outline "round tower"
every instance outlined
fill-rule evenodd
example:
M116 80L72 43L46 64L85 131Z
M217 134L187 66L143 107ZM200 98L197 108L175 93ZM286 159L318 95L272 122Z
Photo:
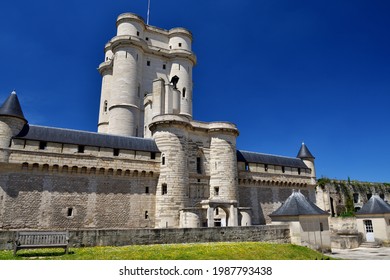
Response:
M226 212L228 217L227 226L238 226L238 192L237 179L238 175L237 170L236 147L236 138L238 135L238 130L233 124L225 123L211 123L209 131L210 139L210 193L208 215L208 220L209 226L213 226L214 224L213 212L216 207L221 207Z
M188 138L188 127L190 124L186 118L174 115L161 115L154 118L149 127L152 132L157 145L161 153L161 163L160 174L156 192L156 207L155 228L163 228L180 227L180 212L183 208L188 207L188 191L189 185L188 156L188 150L187 146Z
M12 137L18 135L24 126L27 122L22 111L18 98L14 90L0 108L0 161L4 162L8 161L8 149L10 146Z
M297 158L299 158L305 163L308 168L310 168L311 172L310 177L311 175L311 182L313 185L316 184L316 179L315 162L314 164L315 158L304 143L302 143L301 147L298 153Z
M187 30L183 28L174 28L169 31L169 42L170 54L180 54L171 59L171 68L170 77L176 76L180 78L177 84L177 88L180 92L180 114L184 115L192 119L192 71L194 64L194 60L193 55L191 49L192 38L192 34Z
M113 62L112 79L110 95L110 99L108 102L108 108L109 112L107 133L128 136L142 136L143 127L139 127L142 122L141 120L142 115L141 108L141 82L143 53L142 49L132 43L132 39L128 40L128 36L135 37L143 36L143 31L145 27L143 20L138 16L131 14L123 14L118 17L117 24L117 37L111 41L111 46L113 54Z
M103 133L108 133L109 115L108 113L111 93L112 77L112 62L113 54L111 50L106 45L105 57L105 61L99 65L98 69L102 77L101 98L100 102L99 115L98 128L98 132Z

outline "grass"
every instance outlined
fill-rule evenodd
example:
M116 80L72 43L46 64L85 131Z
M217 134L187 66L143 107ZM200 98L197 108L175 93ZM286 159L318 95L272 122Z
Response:
M308 248L291 244L281 244L250 242L240 242L236 243L213 243L181 244L147 245L138 245L118 247L97 247L75 248L70 248L70 254L65 255L63 249L50 249L20 250L14 258L12 251L0 251L0 260L31 260L35 259L54 260L303 260L328 259L328 257Z

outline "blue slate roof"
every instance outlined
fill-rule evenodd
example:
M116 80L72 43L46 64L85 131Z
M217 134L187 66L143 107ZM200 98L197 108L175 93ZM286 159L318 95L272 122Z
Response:
M288 197L286 201L275 211L269 217L278 216L291 216L312 215L329 215L329 213L321 209L312 202L307 199L300 191L293 190L292 194Z
M10 116L19 118L25 120L25 119L20 103L15 91L13 91L0 108L0 115L6 116Z
M75 130L32 125L26 124L21 132L13 138L21 139L41 141L61 143L109 148L118 149L122 149L140 151L159 152L156 144L153 139L134 137L121 136L99 133Z
M304 143L302 143L302 145L298 153L297 158L304 159L315 159L315 158Z
M281 166L307 169L308 168L304 162L301 159L297 158L286 157L259 153L237 150L237 161L242 162L255 163L259 163L273 165Z
M372 195L372 197L368 200L366 204L363 205L361 209L356 212L356 215L378 214L381 214L390 213L390 205L386 202L378 195Z

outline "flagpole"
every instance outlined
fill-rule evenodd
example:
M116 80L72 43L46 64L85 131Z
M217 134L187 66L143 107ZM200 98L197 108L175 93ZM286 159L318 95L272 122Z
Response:
M150 10L150 0L148 0L148 4L147 17L147 25L149 25Z

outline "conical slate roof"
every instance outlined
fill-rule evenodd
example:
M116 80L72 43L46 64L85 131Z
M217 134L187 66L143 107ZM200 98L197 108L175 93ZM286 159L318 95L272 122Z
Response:
M13 91L0 108L0 116L10 116L20 118L24 120L25 120L25 118L18 98L15 91Z
M381 214L390 213L390 205L386 202L378 195L373 195L361 209L356 212L356 215L378 214Z
M313 159L315 158L311 153L307 147L303 142L302 145L298 153L297 158L304 159Z
M288 197L286 201L275 211L269 217L278 216L291 216L312 215L329 215L328 212L324 211L317 206L306 198L300 191L293 190L292 194Z

